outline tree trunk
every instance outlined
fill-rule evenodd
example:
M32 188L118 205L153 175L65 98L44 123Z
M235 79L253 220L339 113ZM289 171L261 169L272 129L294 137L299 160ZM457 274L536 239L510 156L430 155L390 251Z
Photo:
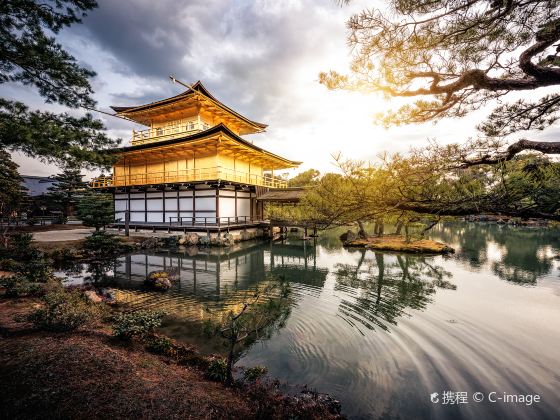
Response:
M366 231L365 230L363 223L361 220L358 220L357 222L359 227L358 236L363 239L367 239L368 236Z
M410 240L409 229L408 224L405 224L404 229L405 227L405 240L407 243L411 241Z
M237 339L237 335L232 333L232 335L230 338L230 347L227 358L226 375L226 380L225 382L226 386L232 386L233 384L233 377L232 373L234 356L234 349Z
M395 235L399 235L401 234L404 223L401 221L399 221L396 226Z

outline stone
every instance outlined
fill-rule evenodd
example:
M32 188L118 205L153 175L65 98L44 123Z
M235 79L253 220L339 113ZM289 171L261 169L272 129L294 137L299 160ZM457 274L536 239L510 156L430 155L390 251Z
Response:
M145 285L155 290L162 291L166 291L170 289L172 285L171 277L167 271L162 270L158 271L154 271L148 275L145 281Z
M227 233L223 235L222 241L222 245L225 246L230 246L234 245L235 241L233 236L231 233Z
M199 242L199 236L195 233L190 233L184 236L188 237L187 238L187 242L186 240L185 245L190 246L194 246L198 244Z
M357 234L350 230L348 230L348 231L344 233L339 237L341 241L345 243L354 241L358 239L358 238Z
M95 303L99 303L103 302L103 298L96 293L96 292L92 290L87 290L89 291L85 291L84 294L91 302Z
M199 238L199 244L203 246L208 246L212 243L211 242L210 236L205 235L200 237Z

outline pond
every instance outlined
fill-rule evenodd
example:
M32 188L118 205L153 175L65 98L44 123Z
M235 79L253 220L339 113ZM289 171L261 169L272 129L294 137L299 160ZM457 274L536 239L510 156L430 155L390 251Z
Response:
M251 289L271 274L285 277L292 284L293 306L286 321L278 324L276 329L244 349L236 365L243 366L266 365L271 376L291 384L305 384L318 391L332 394L342 402L343 411L349 418L416 419L477 419L506 418L537 419L558 418L560 375L560 231L553 229L530 229L481 223L451 222L435 228L430 236L454 246L458 252L449 256L421 256L342 249L336 231L328 232L314 242L291 238L284 242L268 243L245 243L230 250L202 249L148 251L121 258L109 272L124 300L136 308L164 309L173 315L163 328L165 333L177 339L197 343L206 351L220 351L220 344L204 339L200 322L202 314L218 306L222 295L231 296L227 291ZM143 291L142 284L148 272L166 268L175 269L181 279L165 294ZM540 395L530 406L520 395ZM84 272L73 275L83 279Z

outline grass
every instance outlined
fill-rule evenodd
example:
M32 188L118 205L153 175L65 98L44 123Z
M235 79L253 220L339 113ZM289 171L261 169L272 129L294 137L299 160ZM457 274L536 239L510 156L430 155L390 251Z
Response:
M346 244L344 246L370 249L374 250L398 252L417 253L430 253L437 254L454 252L454 249L443 243L431 240L425 239L416 240L412 239L407 242L405 237L400 235L384 235L386 236L374 237L370 237L367 239L357 239Z

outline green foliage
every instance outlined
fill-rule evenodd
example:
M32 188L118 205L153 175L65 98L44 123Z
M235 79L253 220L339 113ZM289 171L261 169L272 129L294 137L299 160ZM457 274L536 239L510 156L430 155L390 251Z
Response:
M51 290L46 293L43 298L43 307L30 314L28 318L37 328L50 331L69 331L74 330L86 325L90 324L100 318L102 311L102 307L89 301L85 295L77 290L66 290L61 284L51 285Z
M23 180L19 174L18 169L18 165L12 161L10 154L0 148L0 218L8 218L13 212L18 210L25 201L26 197L25 190L22 184Z
M168 355L173 352L174 348L173 342L169 338L165 337L155 336L151 336L146 339L145 345L147 350L155 354Z
M116 255L123 251L127 250L127 248L118 237L105 231L96 231L84 239L83 249L90 258L102 258Z
M42 284L38 283L31 282L28 278L22 275L14 275L10 276L0 277L0 286L4 288L6 297L18 297L39 294L42 290Z
M48 188L47 199L59 210L63 212L60 222L65 220L68 213L69 207L74 206L86 189L86 183L82 180L83 176L80 167L75 165L66 165L62 173L58 174L54 178L56 181L54 185Z
M88 79L96 73L79 65L74 58L58 44L52 34L57 34L62 29L81 22L81 17L97 6L95 0L62 0L42 2L37 0L5 0L0 3L0 83L15 82L35 86L47 102L54 102L73 108L83 107L89 109L96 104L91 95L93 91ZM0 98L0 149L18 150L30 156L49 161L67 162L74 161L107 166L113 159L102 152L103 148L116 146L117 142L102 134L103 124L88 114L82 117L38 111L30 111L23 103Z
M206 376L210 379L219 382L225 382L228 374L227 373L228 369L227 367L227 363L225 359L213 359L209 364L206 372Z
M32 246L32 234L19 232L13 234L8 237L8 242L7 246L0 246L0 258L3 258L2 266L9 266L9 270L25 278L30 282L45 282L51 277L52 271L48 260L44 258L42 253Z
M288 187L306 187L315 184L320 176L320 172L314 169L310 169L303 172L288 180Z
M268 369L266 367L262 366L256 366L249 368L245 369L245 370L243 374L244 380L248 382L253 382L261 378L268 373Z
M77 217L82 221L85 226L93 227L98 231L103 227L113 222L114 222L114 208L112 196L108 194L99 193L89 190L81 197L77 204Z
M135 337L143 338L154 334L155 329L161 325L165 313L160 311L139 310L134 312L118 314L114 317L113 330L113 334L117 337L124 340L130 340Z

